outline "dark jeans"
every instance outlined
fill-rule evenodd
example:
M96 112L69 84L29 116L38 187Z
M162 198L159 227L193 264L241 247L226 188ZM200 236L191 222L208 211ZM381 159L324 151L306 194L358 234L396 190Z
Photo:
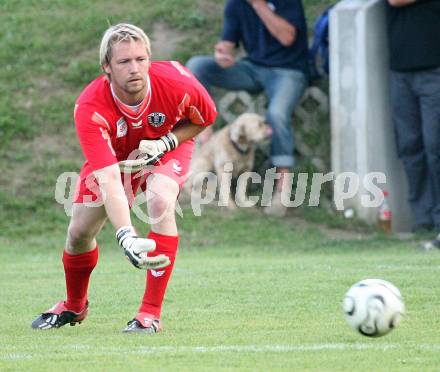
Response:
M243 90L253 93L265 92L268 98L268 107L266 119L272 128L271 162L275 167L290 168L294 165L293 151L294 145L294 138L292 128L292 114L295 107L301 98L307 86L307 79L303 72L298 70L260 66L245 60L240 60L233 66L225 69L220 67L212 56L195 56L188 61L187 66L209 92L211 85L234 91Z
M399 157L402 161L407 175L409 187L409 201L415 216L416 225L434 225L440 229L440 68L435 69L410 72L391 72L391 91L392 113L398 152Z

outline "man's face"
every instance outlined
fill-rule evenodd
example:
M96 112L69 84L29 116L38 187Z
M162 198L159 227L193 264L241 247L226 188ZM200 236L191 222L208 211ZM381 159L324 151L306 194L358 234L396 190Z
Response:
M145 96L147 89L147 79L150 62L146 49L142 41L132 41L123 41L113 45L112 56L110 63L104 66L104 71L110 75L112 85L118 97L128 104L134 104L131 101L141 100Z

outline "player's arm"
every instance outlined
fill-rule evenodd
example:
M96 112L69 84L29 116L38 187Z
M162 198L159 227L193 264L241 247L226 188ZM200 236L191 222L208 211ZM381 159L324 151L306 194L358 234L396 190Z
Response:
M196 136L207 127L195 124L185 119L178 123L173 130L173 131L155 140L142 140L140 143L138 148L140 153L135 159L129 159L119 162L119 168L122 173L135 173L147 167L155 164L168 152L173 150L178 147L178 145Z
M128 203L122 184L117 162L116 155L111 142L111 128L108 120L93 107L86 105L81 105L76 108L74 117L76 129L80 144L84 155L93 170L93 174L98 181L99 186L103 196L104 206L108 216L113 226L117 230L122 226L131 225Z
M295 27L285 19L277 14L268 6L267 1L263 0L246 0L251 4L255 11L269 31L282 45L287 47L292 45L296 39L297 31Z
M86 107L77 107L75 111L75 124L79 140L85 157L94 171L93 173L98 182L107 215L116 230L116 237L126 256L135 267L142 269L152 269L166 267L170 262L168 257L164 255L153 257L147 257L147 253L155 249L155 240L138 238L131 222L128 201L123 187L115 153L111 145L110 134L110 128L105 118L98 113Z
M179 144L193 138L203 131L207 127L205 126L193 123L189 118L185 118L175 125L172 131L156 140L141 140L139 147L139 151L143 154L147 154L151 160L151 158L161 158L165 153L173 150L178 147Z
M139 238L131 222L129 206L128 202L121 179L119 167L117 163L98 170L94 172L95 177L97 178L101 193L103 196L106 213L116 231L116 237L119 244L124 251L125 256L134 266L140 269L154 269L166 267L170 264L169 257L162 255L148 258L147 253L155 250L156 246L155 241L150 239Z
M163 136L156 140L143 140L140 142L139 149L141 153L147 154L149 158L154 157L161 156L165 153L173 150L179 146L179 144L184 142L196 136L215 121L217 114L214 103L209 95L204 88L192 75L188 75L188 92L185 93L185 98L181 101L185 103L185 107L183 117L173 128L171 132ZM183 65L175 68L183 69ZM189 71L182 71L186 74Z
M197 136L199 134L205 129L206 129L206 126L200 126L202 125L192 123L189 119L185 119L181 121L180 121L173 129L172 133L175 135L178 140L178 143L182 143Z
M187 83L187 90L184 94L183 99L179 98L179 109L182 114L182 118L179 122L175 124L171 132L155 140L142 140L139 145L140 157L134 160L128 160L119 162L120 169L125 173L134 173L144 168L149 165L154 165L164 154L177 148L179 144L193 138L203 131L206 127L214 123L217 115L215 104L203 86L191 75L189 71L179 64L175 63L174 67L188 79Z
M121 180L120 170L116 163L111 165L95 171L94 174L98 182L100 190L103 196L104 205L107 215L115 230L119 230L122 226L132 226L127 198Z
M409 5L414 3L418 0L388 0L388 2L391 6L398 7Z

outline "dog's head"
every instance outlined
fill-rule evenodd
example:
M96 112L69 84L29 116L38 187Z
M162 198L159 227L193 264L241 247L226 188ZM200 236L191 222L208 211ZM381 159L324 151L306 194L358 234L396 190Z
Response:
M235 121L231 123L230 132L231 140L241 145L249 145L261 142L270 136L272 132L270 127L265 121L263 117L257 114L251 113L244 113L237 117Z

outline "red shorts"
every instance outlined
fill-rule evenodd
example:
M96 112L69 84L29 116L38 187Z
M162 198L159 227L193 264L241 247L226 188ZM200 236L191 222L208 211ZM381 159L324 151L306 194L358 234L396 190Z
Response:
M179 145L175 150L165 154L159 162L154 166L148 167L148 169L132 174L121 173L121 178L130 206L139 188L145 191L147 178L152 174L162 174L171 178L182 187L186 179L192 156L194 144L194 140L189 140ZM102 204L102 197L98 183L89 164L86 162L81 169L80 176L77 183L74 196L74 203L98 203Z

